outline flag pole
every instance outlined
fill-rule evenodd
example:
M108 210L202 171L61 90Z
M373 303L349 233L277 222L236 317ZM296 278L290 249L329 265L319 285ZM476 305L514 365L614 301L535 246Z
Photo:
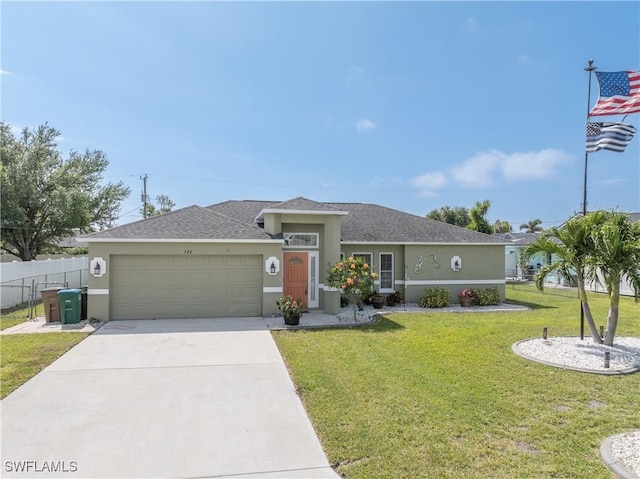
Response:
M583 179L583 192L582 213L585 217L587 213L587 182L588 160L588 153L585 146L584 176ZM598 68L593 65L594 60L590 59L587 67L583 69L589 73L588 84L587 106L586 127L588 128L589 119L591 84L592 72ZM581 302L580 307L580 336L581 340L584 340L584 311L582 307L582 302L583 298L580 298Z

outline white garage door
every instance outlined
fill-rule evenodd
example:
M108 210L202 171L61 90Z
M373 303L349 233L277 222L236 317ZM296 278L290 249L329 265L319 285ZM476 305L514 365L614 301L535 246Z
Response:
M110 287L111 319L164 319L262 316L262 279L261 256L220 256L118 255L112 257L110 270L111 280Z

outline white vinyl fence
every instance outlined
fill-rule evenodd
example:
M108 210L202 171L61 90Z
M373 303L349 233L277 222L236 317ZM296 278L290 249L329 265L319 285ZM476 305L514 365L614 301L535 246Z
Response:
M88 283L88 257L85 257L44 260L25 262L0 263L1 308L9 308L18 304L27 303L30 299L36 301L41 299L41 293L43 289L55 287L80 288Z

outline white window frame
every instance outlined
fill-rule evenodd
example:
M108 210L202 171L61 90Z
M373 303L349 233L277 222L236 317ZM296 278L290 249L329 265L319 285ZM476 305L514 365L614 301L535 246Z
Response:
M320 289L319 272L319 251L308 251L309 270L308 273L308 294L307 296L309 308L319 308L319 293Z
M373 252L354 252L350 255L353 257L362 256L368 255L369 259L367 262L369 264L370 268L373 268L374 255Z
M395 290L395 276L394 272L395 266L395 258L393 252L379 252L379 267L377 273L379 277L379 283L380 287L379 292L382 293L393 293ZM382 282L381 284L383 270L382 269L382 255L391 255L391 267L390 271L391 275L391 288L382 288ZM390 270L385 270L386 272Z
M304 248L315 249L319 249L319 233L292 232L283 232L284 241L283 242L283 248L288 249L299 249ZM315 238L315 245L290 245L286 243L288 235L293 237L298 236L307 236Z

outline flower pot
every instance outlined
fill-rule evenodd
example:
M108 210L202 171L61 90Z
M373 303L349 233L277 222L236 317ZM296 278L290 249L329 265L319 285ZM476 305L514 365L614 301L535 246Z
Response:
M466 296L459 296L459 300L461 308L462 307L468 307L472 306L472 304L473 298Z
M382 309L385 303L385 297L383 296L374 296L370 299L372 306L376 309Z
M284 317L284 321L286 325L299 325L300 315L301 314L293 314L289 315L285 315Z

